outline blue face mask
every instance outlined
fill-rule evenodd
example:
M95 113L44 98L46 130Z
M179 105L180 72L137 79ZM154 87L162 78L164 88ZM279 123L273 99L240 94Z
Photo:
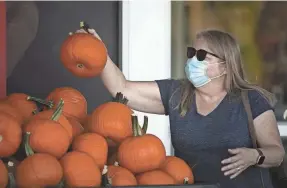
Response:
M217 78L225 74L225 72L224 72L218 76L212 78L208 77L207 73L206 73L208 65L209 64L205 61L198 61L195 55L193 58L187 60L186 66L185 67L185 71L187 78L191 81L195 88L196 87L200 87L209 83L212 79Z

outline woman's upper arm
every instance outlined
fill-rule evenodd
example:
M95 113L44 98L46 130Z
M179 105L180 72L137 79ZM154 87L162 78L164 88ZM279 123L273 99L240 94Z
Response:
M264 112L254 119L254 123L255 131L259 147L272 147L276 146L282 148L283 148L282 142L280 136L280 134L278 128L276 119L273 111L271 110L269 110Z
M170 97L170 93L172 84L171 80L165 79L167 80L147 81L141 81L143 82L135 81L127 81L123 94L126 96L129 101L128 105L132 108L136 110L149 113L162 114L167 114L168 110L168 101Z
M277 122L273 109L266 99L259 93L256 91L252 91L249 93L249 97L254 123L255 131L258 143L261 147L273 147L271 146L283 147L278 127Z

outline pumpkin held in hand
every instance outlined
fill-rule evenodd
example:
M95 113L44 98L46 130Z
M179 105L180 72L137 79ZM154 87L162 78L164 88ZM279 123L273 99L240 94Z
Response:
M177 184L193 184L194 182L194 178L192 170L187 163L183 160L177 157L173 156L167 156L165 160L165 161L160 168L163 171L167 173L175 179Z
M153 171L148 171L137 175L136 178L139 186L140 185L171 185L176 184L176 182L170 175L163 171L159 170L151 170Z
M0 158L3 157L9 157L14 154L15 154L19 147L21 143L22 137L22 131L20 126L18 122L15 118L4 112L0 111Z
M76 151L66 153L61 159L60 162L63 168L64 172L64 176L65 184L69 187L95 187L100 186L101 182L101 173L99 168L95 162L92 157L85 153Z
M104 68L107 61L107 50L103 42L90 34L84 33L74 33L67 38L62 44L60 54L60 58L62 63L70 72L76 76L81 77L92 77L96 76L100 74Z
M37 187L56 186L61 180L63 176L63 171L59 161L54 157L48 154L42 153L38 153L34 154L34 152L31 148L29 144L29 134L25 134L25 149L27 157L16 167L16 181L17 187Z
M133 137L126 138L120 145L118 150L118 154L117 158L120 165L121 166L128 169L133 173L140 173L152 170L159 168L162 163L164 162L166 153L165 148L162 142L159 138L154 135L150 134L146 134L147 127L148 121L147 123L147 119L146 115L144 119L144 125L142 129L139 125L137 116L132 116L132 120L134 135Z
M99 134L103 136L107 139L109 147L110 146L121 143L124 139L132 135L132 130L131 117L132 111L126 104L128 100L120 93L117 93L116 97L115 97L114 101L105 103L96 108L90 116L88 124L86 128L88 132L94 132Z
M7 186L8 182L8 171L2 160L0 160L0 188L5 188Z

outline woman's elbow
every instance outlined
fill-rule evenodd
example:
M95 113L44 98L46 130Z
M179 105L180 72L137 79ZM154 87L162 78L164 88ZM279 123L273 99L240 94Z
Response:
M284 147L279 147L278 150L278 160L279 158L277 165L275 166L280 166L284 160L285 156L285 151Z

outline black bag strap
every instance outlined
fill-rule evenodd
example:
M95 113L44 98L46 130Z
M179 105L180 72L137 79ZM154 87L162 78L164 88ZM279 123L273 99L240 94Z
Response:
M241 92L242 99L244 107L248 117L248 124L250 135L252 142L254 148L255 148L259 147L257 145L257 141L255 131L253 120L251 109L250 105L247 90L246 92L245 90Z
M250 135L252 142L254 148L258 148L254 125L253 120L252 113L249 101L248 94L246 90L242 90L241 93L243 104L248 117L248 123ZM278 186L277 184L278 188L284 187L284 188L286 187L287 179L287 175L286 170L284 166L284 160L279 167L274 167L270 169L271 175L273 176L272 179L273 184L278 183L278 182L282 184L279 185ZM263 187L265 187L262 176L262 173L260 169L261 178Z

